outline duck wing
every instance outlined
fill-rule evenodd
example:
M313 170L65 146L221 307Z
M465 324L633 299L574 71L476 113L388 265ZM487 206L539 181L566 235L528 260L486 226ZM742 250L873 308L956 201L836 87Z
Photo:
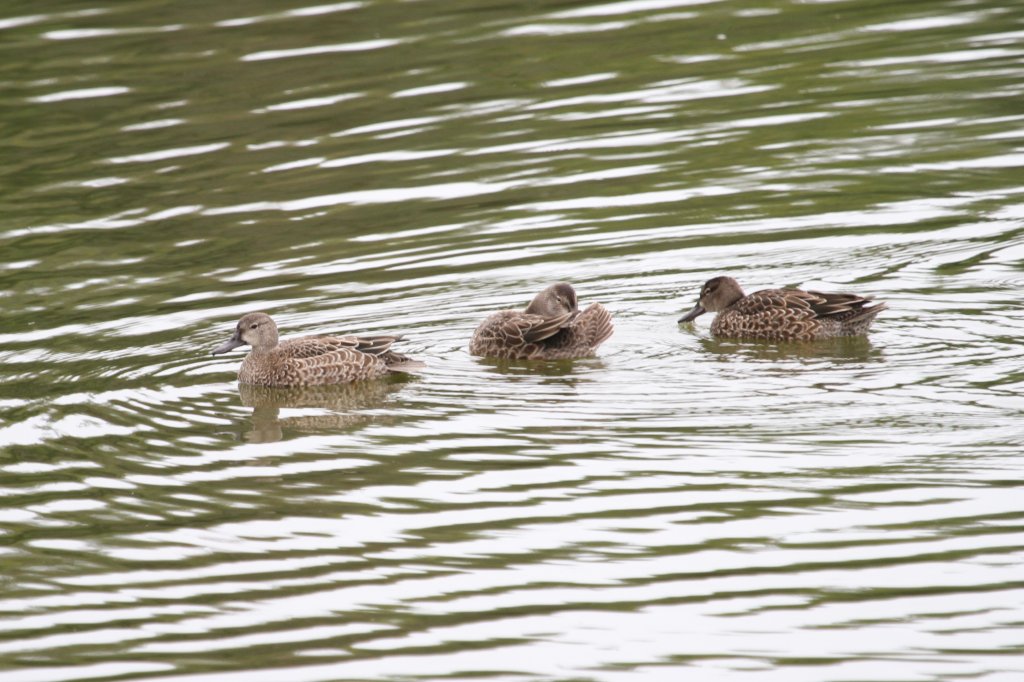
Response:
M600 303L593 303L577 317L574 323L574 327L578 327L584 334L589 344L595 349L612 335L614 331L614 325L609 311Z
M784 321L792 327L793 323L817 320L833 320L839 322L857 317L864 311L865 305L871 302L871 298L854 294L842 293L827 293L794 289L769 289L755 292L736 302L729 308L742 315Z
M818 318L825 318L839 321L843 321L858 316L867 304L871 302L873 298L847 293L826 293L809 291L804 293L815 298L809 301L812 309Z
M510 340L521 339L523 343L535 343L546 340L568 326L577 313L568 312L554 317L546 317L530 314L523 314L508 318L500 327L501 333L507 336Z
M401 335L383 336L358 337L354 336L311 336L283 341L278 347L289 357L295 359L312 358L348 349L373 356L380 355L388 351L392 343L401 339Z
M614 328L611 316L607 309L600 303L593 303L573 319L562 334L551 345L571 350L571 358L590 354L602 343L612 335Z
M535 357L552 341L557 342L556 336L571 325L578 313L574 311L551 317L513 310L508 310L495 313L485 319L475 331L469 345L470 354L487 357L508 358L528 358Z
M727 308L729 312L745 316L758 317L766 316L784 318L792 320L810 320L815 318L816 314L812 306L822 299L816 294L796 289L767 289L754 292L738 300Z
M341 337L341 338L354 341L356 350L373 355L386 355L391 353L390 348L393 343L403 339L403 335L380 335L382 336L350 337Z
M384 363L377 355L360 351L353 345L341 344L335 349L304 357L292 356L288 359L289 370L296 373L310 383L317 384L345 382L371 378L384 374Z

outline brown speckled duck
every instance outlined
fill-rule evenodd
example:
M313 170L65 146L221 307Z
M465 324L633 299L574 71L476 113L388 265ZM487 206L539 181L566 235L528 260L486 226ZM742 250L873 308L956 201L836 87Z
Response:
M400 335L363 337L349 336L307 336L279 342L278 328L270 316L260 312L248 313L240 319L231 338L211 353L216 354L225 353L241 345L249 344L253 349L244 359L238 374L239 381L244 384L277 387L297 387L336 384L381 377L393 372L410 372L420 368L424 365L390 350L392 343L401 339Z
M865 334L879 312L888 307L883 303L867 306L872 298L843 293L824 293L794 289L767 289L745 295L737 281L731 277L721 276L709 280L703 285L697 305L679 320L680 323L691 321L705 312L717 312L711 327L712 334L719 337L739 339L759 339L775 341L805 341Z
M539 359L546 360L569 359L590 356L614 332L610 314L600 303L594 303L580 313L575 292L571 284L560 282L548 287L536 295L526 310L506 310L495 313L486 318L475 331L469 346L472 355L506 359Z

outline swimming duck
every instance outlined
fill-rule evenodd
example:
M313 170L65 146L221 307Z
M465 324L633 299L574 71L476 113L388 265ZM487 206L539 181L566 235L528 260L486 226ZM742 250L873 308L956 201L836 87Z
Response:
M867 307L872 298L846 293L824 293L794 289L765 289L746 295L736 280L726 276L719 276L707 281L702 288L697 305L679 320L680 323L691 321L705 312L717 312L711 326L712 334L719 337L742 339L760 339L776 341L803 341L865 334L877 315L888 306L882 303Z
M469 352L474 355L507 359L539 359L548 360L577 358L593 355L599 345L609 338L613 332L611 316L605 307L599 303L592 304L582 312L578 308L576 292L569 283L559 282L549 286L536 295L525 310L503 310L489 316L476 329L469 346Z
M409 372L421 368L423 364L390 350L391 344L403 338L399 335L361 337L351 336L307 336L279 342L278 327L270 316L260 311L244 315L239 321L231 338L211 353L215 355L225 353L242 345L250 345L252 349L243 361L238 374L240 383L260 386L291 387L337 384L385 376L393 372Z

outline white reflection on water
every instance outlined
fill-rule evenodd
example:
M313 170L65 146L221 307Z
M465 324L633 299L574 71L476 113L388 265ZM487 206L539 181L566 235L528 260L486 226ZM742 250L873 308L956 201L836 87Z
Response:
M250 214L262 211L279 211L292 212L348 204L354 205L380 203L393 203L420 199L447 200L499 192L512 187L513 183L458 182L426 186L369 190L347 192L280 202L261 202L205 209L203 215L216 216L240 213Z
M378 39L374 40L328 45L323 45L286 49L261 51L244 55L240 60L248 62L283 59L337 53L353 52L382 49L401 44L404 41L393 39Z
M130 88L123 86L105 86L61 91L29 98L28 101L36 103L52 103L83 99L107 97L125 94L131 92Z

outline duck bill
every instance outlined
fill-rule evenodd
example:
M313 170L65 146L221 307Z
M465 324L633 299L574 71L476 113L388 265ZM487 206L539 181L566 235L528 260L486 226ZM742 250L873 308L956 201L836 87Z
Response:
M705 308L698 303L695 307L678 320L679 323L689 322L695 319L706 312Z
M245 345L245 342L240 339L237 332L226 342L214 350L210 354L214 355L226 353L240 346Z

